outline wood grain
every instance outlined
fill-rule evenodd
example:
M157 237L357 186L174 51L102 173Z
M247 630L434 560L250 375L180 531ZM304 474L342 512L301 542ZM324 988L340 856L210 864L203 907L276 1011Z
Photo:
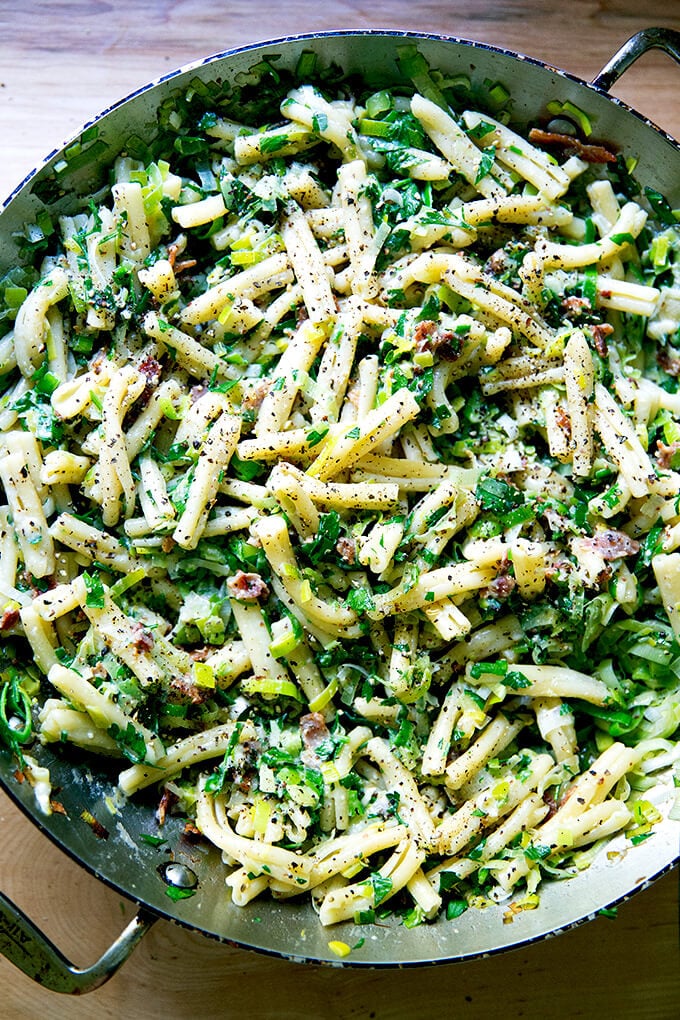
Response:
M1 1016L21 1020L97 1017L103 1020L130 1018L229 1017L344 1020L514 1017L675 1019L680 999L680 944L678 930L678 875L675 871L621 907L616 921L599 919L561 937L483 961L401 971L362 971L303 967L223 946L161 921L155 926L120 973L108 985L82 1000L63 999L36 986L0 958ZM544 0L371 0L371 4L349 0L290 0L284 5L258 4L253 0L205 3L200 0L148 0L144 3L0 1L0 197L6 195L40 159L100 110L158 75L214 52L265 38L332 28L397 28L446 33L500 45L537 57L590 79L630 34L650 23L680 29L679 4L663 0ZM91 963L132 916L132 907L55 849L2 793L0 803L0 885L77 964ZM673 134L680 137L679 71L664 54L649 54L613 91Z

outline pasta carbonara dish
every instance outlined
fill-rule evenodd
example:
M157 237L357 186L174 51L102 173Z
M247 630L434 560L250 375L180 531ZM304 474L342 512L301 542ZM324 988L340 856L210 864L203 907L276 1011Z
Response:
M231 92L199 83L161 108L156 140L131 139L101 189L70 215L41 214L23 236L25 261L0 280L0 483L0 582L1 612L0 733L50 810L49 781L31 751L40 742L118 760L120 793L157 799L159 821L177 811L223 854L227 895L242 906L263 893L281 898L311 894L323 925L398 912L409 925L514 897L514 910L538 906L542 881L581 872L617 833L626 849L649 837L661 816L653 776L680 759L680 249L677 217L661 194L636 184L631 161L590 140L587 114L555 99L548 107L561 123L514 130L511 98L499 83L480 88L430 69L413 47L399 54L403 85L374 92L316 67L309 53L290 76L265 62Z

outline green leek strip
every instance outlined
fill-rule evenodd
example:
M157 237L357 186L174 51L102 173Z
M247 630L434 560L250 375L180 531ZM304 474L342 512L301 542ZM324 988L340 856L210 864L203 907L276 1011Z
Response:
M252 812L252 822L254 831L260 835L264 835L272 813L271 806L268 801L261 797L257 797L253 805Z
M298 646L302 638L301 627L297 630L290 621L286 621L287 625L278 636L274 638L270 644L270 653L277 659L284 658L291 654Z
M245 694L259 694L265 697L278 697L282 696L294 698L295 700L302 701L302 696L299 690L291 681L268 677L259 677L253 676L241 680L240 687Z
M392 109L394 105L394 99L388 90L383 90L368 97L366 103L366 110L369 118L373 118Z
M550 101L547 105L548 112L555 116L564 116L571 119L575 119L579 125L585 138L592 134L592 124L587 114L581 109L569 101L562 103L558 101Z
M360 133L372 137L376 137L389 138L391 131L393 131L393 125L386 121L379 121L366 118L360 122Z
M336 675L331 681L323 690L323 691L309 702L309 708L311 712L320 712L326 707L336 694L339 686L339 682Z
M137 584L148 576L148 570L140 567L134 570L128 574L124 575L111 586L109 590L111 597L115 600L126 591Z

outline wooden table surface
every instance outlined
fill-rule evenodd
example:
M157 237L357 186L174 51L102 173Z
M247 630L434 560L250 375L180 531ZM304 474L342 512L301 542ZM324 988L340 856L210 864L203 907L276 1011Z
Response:
M301 966L226 947L159 921L119 974L108 985L83 999L65 999L36 986L0 958L0 1016L13 1019L70 1017L127 1018L223 1017L381 1020L443 1018L625 1018L674 1020L680 1013L679 875L676 870L620 908L616 921L601 918L560 937L487 960L402 971L360 971ZM680 4L675 0L393 0L288 0L280 5L249 0L148 0L0 1L0 198L5 197L37 162L99 110L160 74L219 50L262 39L329 28L396 28L445 33L501 45L544 60L591 79L627 36L650 24L680 29ZM0 795L0 885L79 966L92 962L133 913L131 906L84 872L41 836L4 795ZM677 101L680 72L663 53L649 53L612 91L675 135L680 137L680 105Z

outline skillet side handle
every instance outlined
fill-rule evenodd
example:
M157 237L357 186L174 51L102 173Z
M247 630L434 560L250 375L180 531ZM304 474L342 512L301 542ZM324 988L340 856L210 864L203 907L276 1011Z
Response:
M21 910L0 892L0 952L35 982L55 992L74 995L83 994L94 990L106 982L127 959L133 950L158 917L141 907L137 914L114 942L92 966L81 969L74 967L54 945L30 920Z
M651 27L638 32L628 39L590 83L594 86L608 92L618 79L647 51L654 48L660 48L680 64L680 32L670 29L655 27Z

